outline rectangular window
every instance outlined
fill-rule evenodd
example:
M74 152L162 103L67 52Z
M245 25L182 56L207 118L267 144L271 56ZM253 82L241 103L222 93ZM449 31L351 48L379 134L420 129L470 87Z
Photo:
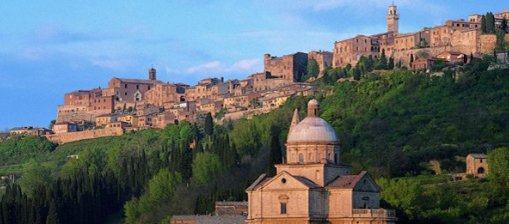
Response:
M280 203L280 213L283 214L287 214L287 204L285 203Z

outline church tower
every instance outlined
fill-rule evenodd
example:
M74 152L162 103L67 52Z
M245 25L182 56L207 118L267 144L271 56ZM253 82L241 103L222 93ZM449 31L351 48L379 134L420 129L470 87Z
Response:
M155 80L157 79L156 74L156 69L154 68L150 68L148 73L149 77L148 76L149 80Z
M388 10L387 21L387 30L388 32L399 33L399 15L397 12L397 6L393 4L389 6Z

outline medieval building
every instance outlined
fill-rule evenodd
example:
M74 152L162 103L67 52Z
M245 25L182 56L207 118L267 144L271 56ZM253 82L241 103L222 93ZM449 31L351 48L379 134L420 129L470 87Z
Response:
M487 53L491 53L495 47L496 37L492 34L482 34L481 29L481 15L470 15L467 20L461 19L447 21L442 25L429 28L427 27L419 31L410 33L399 33L399 20L400 16L396 5L389 5L386 18L387 32L373 35L361 35L334 43L333 58L332 67L343 67L349 64L355 66L362 56L377 58L383 53L388 57L392 57L395 61L411 67L412 60L427 55L426 58L430 58L445 51L457 51L467 55L473 54L477 56ZM504 17L509 19L509 11L495 14L496 24L500 24Z
M307 117L299 122L298 111L295 111L291 124L286 145L286 156L285 163L276 165L277 173L274 177L269 177L263 174L246 190L248 194L248 210L247 223L254 224L281 224L290 223L294 224L305 223L321 224L326 223L332 224L349 223L395 223L396 217L394 211L380 208L380 189L372 178L364 171L357 174L352 174L352 168L340 162L340 153L339 140L330 124L319 117L319 103L315 99L308 102Z

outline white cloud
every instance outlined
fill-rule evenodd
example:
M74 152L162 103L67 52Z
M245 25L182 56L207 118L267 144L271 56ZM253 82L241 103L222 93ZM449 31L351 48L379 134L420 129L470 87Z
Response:
M209 74L214 73L214 74L237 73L244 73L249 74L253 72L260 71L263 69L263 63L261 59L257 58L255 59L246 59L240 60L234 63L229 65L217 60L194 66L184 69L184 73L191 74ZM178 73L178 70L172 69L166 66L166 71L172 73Z
M263 64L261 59L244 59L246 60L241 60L235 63L231 66L228 69L228 70L233 71L250 71L258 69L260 70L263 68Z
M124 71L128 69L132 65L131 60L123 59L92 59L91 62L94 65L103 68L119 71Z
M199 65L187 68L186 71L188 73L201 73L211 71L223 70L224 69L224 65L219 61L211 61L213 62L208 62L204 64Z

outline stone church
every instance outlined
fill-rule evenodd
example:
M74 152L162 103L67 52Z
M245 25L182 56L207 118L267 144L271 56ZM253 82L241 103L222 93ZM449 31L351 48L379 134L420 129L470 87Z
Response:
M275 165L278 173L273 177L269 177L263 174L246 190L248 194L248 216L246 222L250 224L283 224L288 223L301 224L375 224L395 223L397 219L394 211L380 208L380 189L372 178L364 171L353 175L351 167L341 163L340 154L339 140L330 124L319 117L319 102L314 99L308 102L307 117L299 122L298 110L295 110L291 124L286 145L286 163Z

